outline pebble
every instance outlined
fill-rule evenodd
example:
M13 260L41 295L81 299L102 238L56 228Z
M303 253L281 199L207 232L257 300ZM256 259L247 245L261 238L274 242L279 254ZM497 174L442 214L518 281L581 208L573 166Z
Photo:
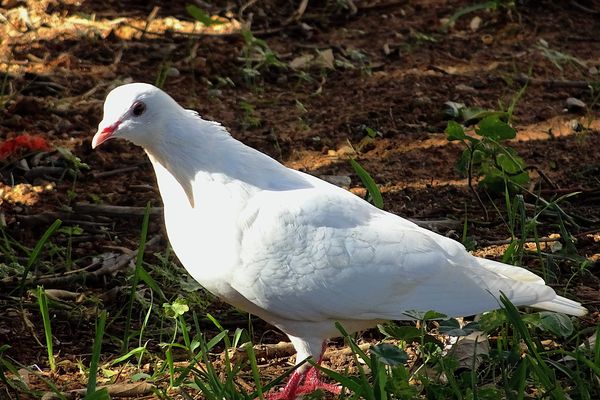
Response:
M171 67L167 70L166 75L169 77L175 78L180 76L180 72L177 68L173 67Z
M573 97L569 97L566 101L566 106L568 111L571 112L579 112L584 111L587 107L586 103L578 99Z
M349 176L339 175L321 175L320 178L330 183L343 188L349 188L351 184L351 179Z

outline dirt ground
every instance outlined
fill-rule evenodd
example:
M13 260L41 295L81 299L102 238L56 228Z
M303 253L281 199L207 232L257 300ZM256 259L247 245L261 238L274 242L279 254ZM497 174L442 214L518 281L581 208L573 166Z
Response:
M53 240L54 247L71 243L73 264L66 266L64 257L48 254L33 277L52 277L89 265L97 255L137 249L142 219L139 214L122 216L83 205L161 206L151 166L140 148L115 140L92 152L90 141L101 118L103 98L115 86L130 81L157 82L181 104L227 126L233 136L289 165L318 176L332 175L360 196L366 192L347 159L354 157L381 187L385 209L413 219L446 221L435 229L459 240L465 218L479 254L500 257L509 234L503 219L504 198L480 191L488 218L455 166L463 147L445 140L445 103L450 101L490 109L505 109L526 82L530 82L515 109L513 123L519 134L510 145L531 167L531 190L549 200L573 192L581 192L560 204L575 222L569 226L579 256L592 262L600 259L600 161L599 157L600 5L597 1L518 1L514 7L472 12L443 28L449 17L473 1L413 0L294 2L273 0L244 2L216 1L201 5L210 15L220 15L225 23L208 28L194 22L184 8L190 1L1 0L0 11L0 143L24 134L46 139L39 147L0 154L0 221L10 239L32 248L56 217L64 219L63 228L77 226L84 230L71 238L63 229ZM25 311L19 305L18 278L11 276L7 255L0 273L0 344L12 345L5 353L19 363L47 368L41 327L34 299L26 294ZM549 284L584 303L592 311L586 323L597 324L600 301L600 274L597 263L577 275L573 263L563 262L559 251ZM88 317L69 317L73 311L55 310L56 346L62 359L72 361L89 356L95 313L87 303ZM83 282L45 279L45 287L63 289L98 299L109 311L121 308L120 296L129 292L125 281L126 267ZM86 165L75 178L66 171L77 163L54 149L67 148ZM257 321L258 340L274 342L285 339ZM555 219L545 216L539 229L542 236L560 233ZM239 29L245 24L269 47L245 40ZM152 215L149 238L163 232L161 217ZM26 262L26 253L13 246L15 259ZM167 243L162 238L148 254L165 249ZM232 312L218 302L210 312ZM379 133L365 144L367 127ZM278 62L267 62L268 49L278 56ZM535 197L525 194L525 201L533 207ZM585 105L571 105L569 98L579 99ZM272 374L286 365L274 363ZM36 279L30 280L26 289L35 288Z

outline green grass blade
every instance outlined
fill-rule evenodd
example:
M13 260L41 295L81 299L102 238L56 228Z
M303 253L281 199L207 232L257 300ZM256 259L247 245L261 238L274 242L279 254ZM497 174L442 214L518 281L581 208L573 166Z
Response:
M53 353L53 343L51 325L47 302L46 294L42 286L37 286L37 298L43 322L47 351L50 368L52 372L56 372L56 365Z
M503 292L499 298L507 314L507 316L512 325L526 345L530 354L526 354L525 358L541 383L549 393L553 399L558 399L562 400L566 398L564 393L559 383L556 379L552 371L540 355L538 350L538 344L534 342L527 328L516 307L509 300Z
M150 208L150 202L147 202L142 224L142 228L140 236L140 241L139 248L136 259L135 270L130 292L127 309L127 313L124 336L123 339L123 347L122 352L127 352L128 350L130 336L129 332L131 323L133 305L137 285L140 279L143 259L149 224Z
M263 395L262 386L260 380L260 373L258 367L257 361L252 342L248 342L245 344L245 348L248 355L252 371L253 378L255 382L256 388L256 398L263 399Z
M373 204L377 207L381 209L383 208L383 199L380 191L375 181L369 174L358 162L351 158L350 162L352 166L366 188L373 201Z
M21 283L19 287L19 297L22 297L26 281L27 276L35 263L38 259L45 244L55 231L59 228L62 223L61 219L57 219L44 233L30 254L28 258L27 264L21 278Z
M99 315L96 325L96 329L94 342L92 352L92 357L90 363L87 388L86 393L85 400L95 399L108 398L108 392L104 398L101 394L96 395L96 378L98 370L98 365L100 357L102 344L107 316L106 310L103 310Z

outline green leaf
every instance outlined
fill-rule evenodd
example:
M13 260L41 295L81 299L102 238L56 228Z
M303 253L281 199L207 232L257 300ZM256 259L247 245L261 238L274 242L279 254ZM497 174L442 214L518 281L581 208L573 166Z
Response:
M421 330L413 326L400 326L390 323L378 326L380 332L389 337L405 341L406 342L411 342L420 339L422 334Z
M203 10L195 5L190 4L186 6L186 10L194 19L198 21L202 24L208 27L215 25L219 25L224 23L223 21L212 19L209 14L208 14Z
M406 352L398 347L394 345L387 343L382 343L372 347L371 346L370 353L376 356L379 361L386 365L394 366L399 365L404 363L408 360L408 356Z
M366 188L375 206L381 209L383 208L383 199L378 187L374 180L362 166L358 162L351 158L350 162L352 166Z
M467 324L461 328L459 322L455 318L451 318L439 322L439 332L446 335L451 336L466 336L475 331L480 330L478 322L471 322Z
M110 400L110 397L107 388L102 388L102 389L87 394L84 398L84 400Z
M181 298L177 298L174 302L170 304L164 302L163 307L167 316L171 318L176 318L184 314L189 311L189 307L187 304L185 299Z
M504 310L496 310L482 314L479 320L479 325L482 331L489 333L497 329L503 325L507 320L506 314Z
M110 365L113 366L128 359L133 356L138 356L142 354L146 351L146 347L144 346L140 346L142 347L138 347L131 350L125 354L110 362Z
M487 117L480 121L479 126L477 133L482 136L498 141L512 139L516 137L516 133L515 129L505 122L501 121L497 115L492 115Z
M447 135L447 140L451 141L458 140L462 140L466 139L466 134L465 136L464 128L460 124L456 122L451 120L452 121L448 121L447 128L446 126L445 132Z
M72 165L72 167L76 170L80 170L84 169L88 170L90 169L89 165L81 161L81 159L73 154L69 149L61 147L57 147L56 149L61 156Z
M524 161L516 155L512 154L508 154L503 152L497 155L496 159L498 164L501 168L501 170L510 174L514 174L519 172L523 172L525 165Z
M462 119L464 126L470 126L476 124L480 121L488 117L496 117L502 120L507 119L507 113L498 111L484 109L476 107L469 107L461 110Z
M558 336L566 337L570 336L573 332L574 327L570 318L564 314L553 312L545 311L540 313L540 321L542 328Z
M413 310L406 310L403 314L408 316L416 320L429 321L438 320L442 320L448 318L448 316L444 314L431 310L425 312L421 311Z

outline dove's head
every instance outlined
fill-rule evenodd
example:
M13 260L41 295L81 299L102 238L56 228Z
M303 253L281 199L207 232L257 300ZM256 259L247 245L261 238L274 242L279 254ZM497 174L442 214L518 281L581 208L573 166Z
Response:
M144 83L132 83L117 87L108 94L104 104L104 115L92 140L92 149L108 140L115 138L123 138L143 147L150 145L164 129L167 118L165 114L173 113L180 108L172 98L161 90L152 85Z

